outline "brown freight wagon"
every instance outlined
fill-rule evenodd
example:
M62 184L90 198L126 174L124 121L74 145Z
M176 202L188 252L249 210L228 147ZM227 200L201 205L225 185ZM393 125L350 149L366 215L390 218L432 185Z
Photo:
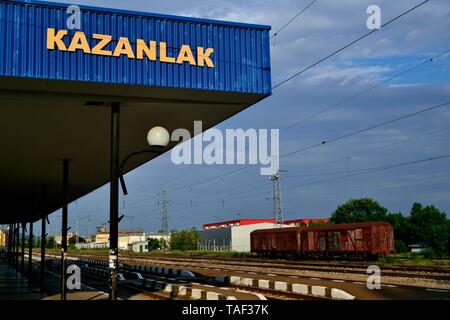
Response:
M266 229L253 231L251 234L251 251L261 254L276 255L296 255L304 257L318 257L351 256L376 257L395 252L393 228L389 223L383 222L361 222L363 223L339 224L332 224L320 226Z

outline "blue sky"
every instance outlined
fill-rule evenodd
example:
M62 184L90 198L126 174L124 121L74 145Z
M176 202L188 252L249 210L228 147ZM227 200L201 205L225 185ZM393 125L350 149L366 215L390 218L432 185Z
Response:
M434 157L450 153L450 105L281 159L281 168L288 171L281 176L284 219L329 217L337 205L356 197L372 197L393 212L408 213L414 201L435 205L446 212L450 212L450 158L428 162L356 176L351 175L352 170L376 167ZM336 103L424 61L450 48L450 6L447 0L433 0L428 3L277 89L272 96L220 124L216 128L286 128ZM235 165L207 166L178 166L171 163L170 154L166 154L126 175L129 196L121 199L120 210L126 216L120 228L138 228L157 232L161 225L157 199L161 186L168 194L169 229L180 229L226 219L272 217L272 185L266 176L259 175L259 166L254 166L223 178L213 178L241 168ZM447 54L336 108L282 132L280 151L284 154L434 105L450 101L450 60ZM275 37L271 47L273 85L368 31L366 8L372 4L380 5L383 23L410 8L421 1L319 0L301 16ZM266 0L244 1L152 1L80 0L65 2L96 6L271 25L274 32L311 1ZM91 231L97 225L108 221L109 200L108 185L69 205L69 225L75 230L78 217L81 233L87 233L87 215L91 216ZM50 234L58 230L60 218L57 212L50 217ZM335 177L340 179L323 181Z

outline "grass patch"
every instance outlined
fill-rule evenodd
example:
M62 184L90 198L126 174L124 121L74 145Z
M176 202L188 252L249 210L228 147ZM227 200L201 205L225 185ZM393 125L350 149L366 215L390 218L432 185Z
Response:
M393 254L385 257L380 258L380 262L387 265L410 266L429 266L446 267L450 267L450 261L447 257L441 258L429 258L426 254L418 253L412 253L408 252L408 253Z

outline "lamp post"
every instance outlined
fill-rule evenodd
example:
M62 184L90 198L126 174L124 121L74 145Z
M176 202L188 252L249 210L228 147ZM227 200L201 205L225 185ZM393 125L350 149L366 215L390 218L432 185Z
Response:
M127 195L128 193L124 179L123 174L124 168L128 160L134 156L146 153L162 153L166 151L166 148L170 141L170 137L169 133L165 128L157 126L149 130L147 137L147 141L150 146L151 147L141 150L130 153L127 157L125 157L120 166L120 172L119 179L120 177L120 182L124 195Z
M111 138L112 142L111 155L111 179L110 202L110 242L109 257L110 279L110 300L116 300L118 296L118 284L117 280L118 266L118 225L123 216L119 217L118 208L119 208L118 183L119 179L124 195L128 194L124 178L123 177L124 168L128 160L134 156L146 153L162 153L167 150L167 147L170 141L170 137L169 133L165 128L157 126L149 130L147 137L149 148L130 153L119 165L118 156L119 158L119 120L120 106L114 103L112 106Z

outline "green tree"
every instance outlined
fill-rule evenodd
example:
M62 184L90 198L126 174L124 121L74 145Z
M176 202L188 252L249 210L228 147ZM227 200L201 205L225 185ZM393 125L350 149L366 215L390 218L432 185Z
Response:
M341 205L335 210L331 216L330 221L333 223L351 223L369 221L386 221L387 217L387 209L383 207L376 201L372 199L368 198L362 198L360 199L349 199L346 203Z
M395 248L397 253L404 253L408 251L408 248L404 241L400 239L395 238Z
M151 239L148 240L148 250L151 251L152 251L160 249L161 245L161 241L160 240L151 238Z
M189 230L173 231L171 232L170 245L171 250L181 250L179 251L195 250L197 249L198 237L197 229L193 228Z
M404 242L401 246L402 249L406 247L406 243L411 244L411 229L410 218L402 215L401 213L389 213L386 221L390 223L393 227L395 232L395 239ZM405 252L406 250L397 250L400 252Z
M38 237L34 237L33 242L33 247L36 248L40 248L41 244L41 238L40 236Z
M309 224L309 226L319 226L329 224L328 222L319 221L315 222L311 221ZM302 225L306 226L305 224Z
M51 236L47 238L46 244L46 248L54 248L55 246L55 241L54 237L51 237Z
M410 213L410 240L413 244L415 242L427 241L431 242L430 247L439 255L448 253L449 239L449 221L444 212L442 212L433 205L424 207L419 203L414 203Z
M450 221L445 214L432 205L424 207L419 203L414 203L409 216L404 216L400 213L388 213L387 209L379 205L377 201L366 198L361 199L350 199L344 204L339 206L332 215L330 221L333 223L348 223L368 221L387 221L393 226L394 230L395 244L397 252L406 252L408 249L408 245L419 242L429 241L431 249L427 254L428 257L434 254L441 256L446 254L450 254Z

